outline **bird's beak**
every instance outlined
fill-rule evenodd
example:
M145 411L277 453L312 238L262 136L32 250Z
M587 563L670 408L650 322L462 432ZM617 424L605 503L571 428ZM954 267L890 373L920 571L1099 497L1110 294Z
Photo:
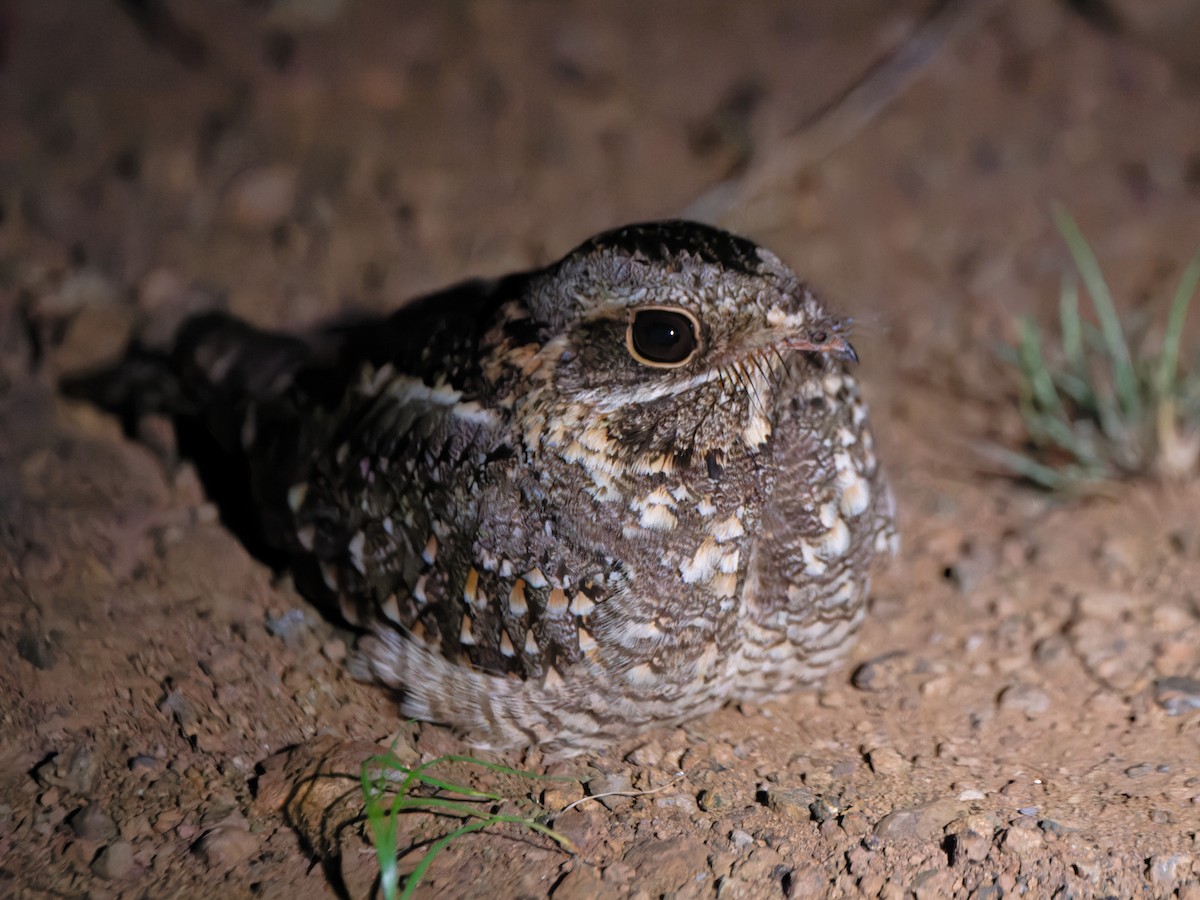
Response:
M782 343L789 349L807 352L823 353L843 361L855 363L859 361L857 354L850 342L840 335L826 332L820 334L825 340L815 340L813 335L791 337Z

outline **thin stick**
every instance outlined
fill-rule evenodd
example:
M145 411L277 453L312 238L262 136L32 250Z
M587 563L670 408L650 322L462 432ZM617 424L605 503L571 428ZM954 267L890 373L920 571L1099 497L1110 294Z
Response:
M605 792L584 797L565 806L559 813L565 812L585 802L612 796L637 797L656 793L669 787L687 776L681 770L671 779L658 787L644 790L616 791Z
M772 147L767 155L739 178L717 184L694 201L684 213L685 217L720 224L744 223L753 217L750 211L771 192L790 181L852 139L913 84L922 72L958 39L969 33L1005 0L943 0L928 12L912 34L897 48L865 72L855 83L804 121L794 134Z

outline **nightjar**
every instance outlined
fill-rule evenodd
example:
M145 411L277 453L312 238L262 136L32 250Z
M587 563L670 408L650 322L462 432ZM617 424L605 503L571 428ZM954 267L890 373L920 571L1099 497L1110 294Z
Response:
M350 665L354 674L398 689L403 715L452 725L484 747L544 744L562 753L593 747L648 727L680 722L732 700L759 699L817 679L842 657L862 618L871 562L895 546L892 497L875 458L866 409L847 364L858 361L841 320L772 253L729 233L695 223L666 220L599 234L548 268L495 280L470 282L410 303L388 317L341 325L304 339L261 331L220 313L191 320L167 356L134 349L118 368L74 383L71 389L130 417L154 410L175 416L182 447L214 461L206 482L223 493L227 517L259 551L293 569L301 589L363 630Z

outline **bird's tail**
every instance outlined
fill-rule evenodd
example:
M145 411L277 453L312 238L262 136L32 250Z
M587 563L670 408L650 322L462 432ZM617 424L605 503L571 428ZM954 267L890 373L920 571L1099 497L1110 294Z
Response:
M297 373L312 360L313 350L307 342L294 337L262 331L225 313L209 313L189 319L182 327L171 352L156 351L135 343L115 365L64 380L60 386L66 396L86 400L120 417L128 427L149 413L203 421L219 444L232 450L241 438L234 426L249 407L277 401L292 387Z
M314 441L305 413L308 400L299 384L317 352L312 344L295 337L265 332L223 313L208 313L185 322L171 351L162 353L134 343L116 365L64 380L59 387L66 396L87 401L119 417L127 433L135 435L139 421L152 414L167 416L174 422L179 454L194 461L208 494L221 509L223 519L258 557L280 566L294 541L286 504L286 489L304 476Z

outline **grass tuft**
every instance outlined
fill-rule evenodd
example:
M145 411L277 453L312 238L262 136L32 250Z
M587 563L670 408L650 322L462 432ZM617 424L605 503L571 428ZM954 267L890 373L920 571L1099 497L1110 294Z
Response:
M529 815L503 814L495 810L508 799L499 794L482 791L435 777L429 771L436 766L447 763L463 763L501 774L536 780L569 781L573 779L528 772L462 755L445 755L414 767L404 766L391 751L369 757L362 765L360 778L366 817L380 867L380 889L385 900L411 897L437 855L454 841L470 833L501 824L513 824L547 836L569 853L578 852L568 838ZM420 812L457 819L463 823L430 844L412 872L404 878L403 889L397 864L399 820L401 813Z
M1017 345L1000 347L1001 356L1016 367L1020 408L1029 440L1022 452L992 445L985 452L1014 474L1044 488L1057 491L1087 490L1105 482L1154 473L1171 479L1194 476L1200 456L1200 372L1188 365L1181 373L1180 362L1184 324L1200 278L1200 252L1185 269L1171 303L1162 339L1155 345L1129 339L1097 259L1074 219L1061 206L1055 205L1054 220L1072 256L1075 271L1064 275L1059 300L1060 345L1049 354L1043 349L1050 344L1032 318L1022 318ZM1080 308L1079 282L1090 300L1096 324L1084 318Z

